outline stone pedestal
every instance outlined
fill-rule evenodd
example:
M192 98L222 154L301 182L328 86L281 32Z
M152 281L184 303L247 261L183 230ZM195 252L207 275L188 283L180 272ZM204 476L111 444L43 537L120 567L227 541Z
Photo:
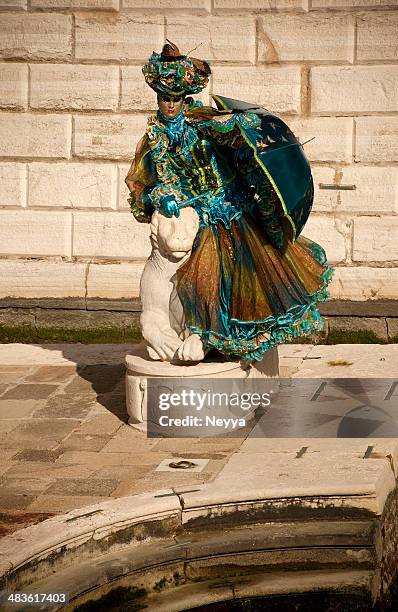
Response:
M208 358L198 363L189 364L185 362L180 365L172 363L151 360L147 354L146 343L142 342L132 353L126 356L126 396L127 410L129 417L129 424L140 429L145 429L145 424L147 420L147 385L148 379L175 378L197 379L198 383L207 379L223 378L240 380L273 378L279 376L279 360L277 346L266 352L262 361L252 366L240 361L212 360Z

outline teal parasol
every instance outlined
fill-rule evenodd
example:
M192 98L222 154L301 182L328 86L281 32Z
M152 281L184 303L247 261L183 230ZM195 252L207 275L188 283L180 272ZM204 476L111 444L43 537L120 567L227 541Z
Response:
M255 160L257 166L267 178L269 187L276 193L277 210L281 223L288 233L293 242L300 234L310 214L314 197L314 185L310 166L303 149L303 145L297 138L283 120L263 107L246 102L217 95L213 95L217 108L237 112L250 112L259 115L261 122L260 127L245 129L241 128L246 144L241 147L240 155Z

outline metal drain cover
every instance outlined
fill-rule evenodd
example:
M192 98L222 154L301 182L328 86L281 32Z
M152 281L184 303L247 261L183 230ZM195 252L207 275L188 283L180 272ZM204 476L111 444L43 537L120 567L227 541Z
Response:
M202 471L208 463L210 459L202 459L178 457L169 457L171 458L164 459L158 466L155 471L170 472L182 472L189 473L193 472L197 473Z

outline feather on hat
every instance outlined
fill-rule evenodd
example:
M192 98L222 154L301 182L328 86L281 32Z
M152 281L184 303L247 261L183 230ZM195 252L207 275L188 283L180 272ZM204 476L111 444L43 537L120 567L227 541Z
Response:
M196 94L206 87L211 71L209 64L206 61L184 55L181 54L177 46L168 39L160 54L153 52L147 63L142 68L146 83L156 92L167 95L182 96L188 94Z

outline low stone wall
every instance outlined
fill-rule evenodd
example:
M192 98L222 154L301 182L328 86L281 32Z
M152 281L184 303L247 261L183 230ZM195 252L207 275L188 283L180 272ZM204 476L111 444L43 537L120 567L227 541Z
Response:
M141 309L139 299L121 300L92 299L88 298L60 299L8 299L0 300L0 342L80 342L84 343L129 342L141 339L139 320ZM398 343L398 301L384 300L357 302L346 300L331 300L320 305L319 309L325 320L325 326L322 332L298 338L297 343L310 342L316 344L362 343Z

